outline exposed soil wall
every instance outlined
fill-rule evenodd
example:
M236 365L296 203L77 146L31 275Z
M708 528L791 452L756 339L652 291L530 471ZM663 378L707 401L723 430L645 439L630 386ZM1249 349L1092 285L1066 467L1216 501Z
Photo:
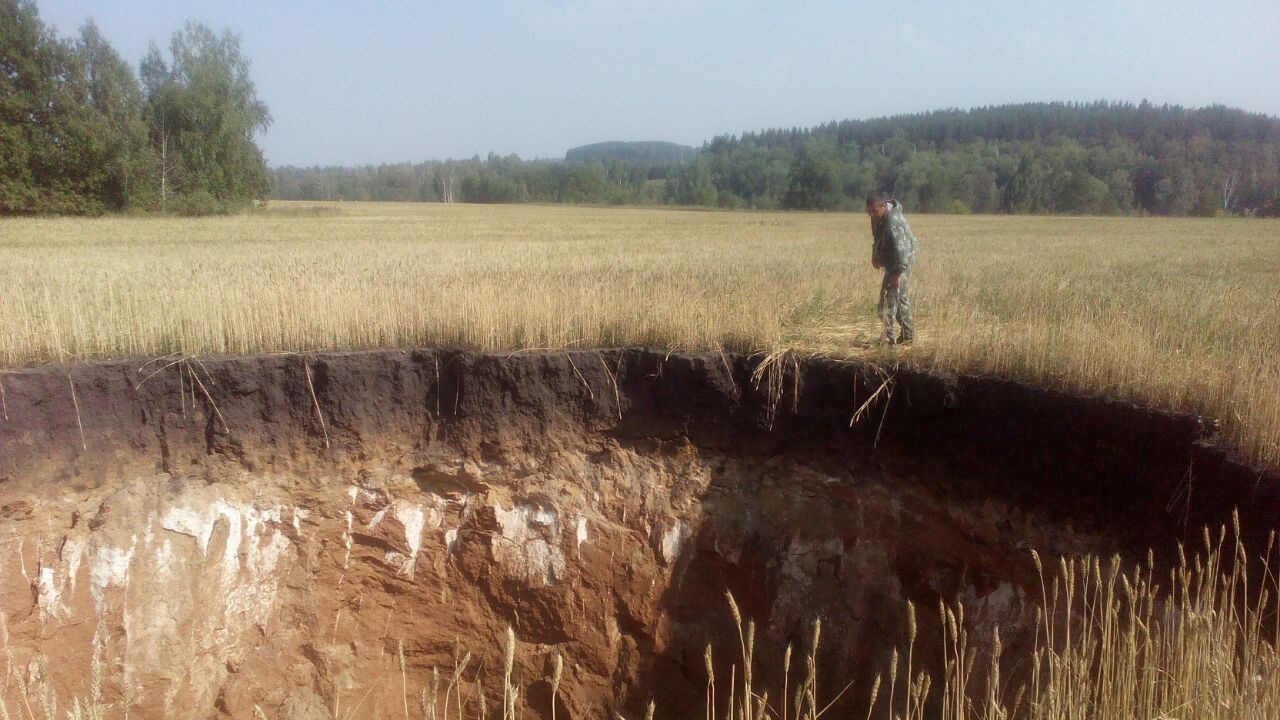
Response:
M830 361L784 362L753 380L759 359L620 351L495 355L429 351L270 356L172 364L107 363L4 373L0 433L0 608L5 620L6 703L21 702L15 678L67 698L85 694L95 654L101 661L104 698L133 717L249 717L256 704L271 717L397 717L437 669L451 671L457 640L470 650L491 697L498 691L502 639L509 624L520 640L517 667L533 715L549 707L546 678L555 652L567 660L559 717L593 717L640 708L653 696L670 711L703 707L703 646L737 647L722 594L730 589L761 628L759 655L778 659L786 642L802 645L813 617L824 618L824 672L834 680L864 672L903 640L904 604L963 600L978 638L995 625L1026 627L1039 585L1027 549L1052 553L1165 551L1240 507L1245 536L1256 542L1280 519L1280 478L1247 467L1213 444L1204 424L1192 418L989 379L897 371L888 387L873 368ZM937 624L922 613L922 636Z

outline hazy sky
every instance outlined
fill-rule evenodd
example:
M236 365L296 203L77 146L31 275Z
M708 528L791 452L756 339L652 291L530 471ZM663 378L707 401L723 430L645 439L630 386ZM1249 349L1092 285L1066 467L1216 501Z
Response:
M153 39L166 48L170 34L189 18L239 33L260 95L271 108L275 123L260 140L271 165L361 164L516 152L523 157L560 157L568 147L604 140L668 140L695 145L717 134L935 109L1038 100L1120 100L1197 105L1220 103L1280 116L1280 1L1205 2L1140 0L1053 2L813 2L678 0L567 0L526 3L474 0L400 2L303 0L37 0L43 20L69 35L90 15L117 49L135 65Z

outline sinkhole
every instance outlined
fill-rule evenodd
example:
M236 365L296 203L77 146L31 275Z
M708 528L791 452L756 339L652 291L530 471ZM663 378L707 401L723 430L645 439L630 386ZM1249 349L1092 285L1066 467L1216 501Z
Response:
M914 633L921 663L941 653L939 603L960 603L977 648L999 627L1010 656L1030 643L1042 590L1031 549L1046 558L1084 554L1161 557L1240 510L1242 531L1256 544L1280 519L1280 481L1233 458L1199 419L997 379L788 356L681 355L628 349L500 354L420 350L99 363L6 372L0 438L0 593L8 706L57 697L64 708L95 693L114 717L330 718L473 717L503 717L505 693L530 717L643 717L651 700L662 717L701 717L709 695L707 652L723 698L743 668L741 626L754 624L753 681L763 688L798 682L818 618L822 628L816 681L840 713L866 700L874 675ZM794 669L782 678L787 646L795 649Z

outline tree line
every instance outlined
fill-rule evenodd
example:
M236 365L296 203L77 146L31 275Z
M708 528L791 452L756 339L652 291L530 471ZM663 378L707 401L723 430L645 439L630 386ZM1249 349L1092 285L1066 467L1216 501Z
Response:
M1280 215L1280 119L1221 106L1192 109L1167 105L1098 102L1094 103L1030 103L836 122L812 128L776 129L715 137L689 158L666 162L637 158L634 150L554 160L522 160L516 155L356 167L274 168L274 196L283 199L650 204L816 210L859 209L868 192L887 190L914 210L929 212L1197 215Z
M257 198L512 203L660 204L805 210L858 209L867 192L888 191L915 211L942 212L1280 216L1280 119L1221 106L1194 108L1125 103L1033 103L924 113L716 137L694 151L667 143L604 143L571 150L564 160L523 160L516 155L356 167L268 167L254 139L272 120L257 94L237 36L190 22L173 35L166 54L154 43L135 72L89 20L73 38L61 38L41 22L34 0L0 0L0 214L92 214L135 210L198 214L235 211Z
M94 214L133 210L199 214L232 211L270 193L271 177L254 137L271 123L267 106L259 100L237 37L229 32L219 34L198 23L189 23L173 35L166 55L154 43L135 73L89 20L74 38L61 38L43 23L32 0L0 0L0 214Z
M664 177L677 166L611 158L572 162L553 160L523 160L516 155L501 156L491 153L485 158L345 167L278 167L271 170L275 185L274 198L290 200L398 201L507 203L656 204L667 202Z

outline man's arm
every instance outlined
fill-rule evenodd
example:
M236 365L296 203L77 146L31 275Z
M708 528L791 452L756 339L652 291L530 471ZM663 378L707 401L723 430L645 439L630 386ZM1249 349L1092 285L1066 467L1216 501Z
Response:
M892 281L896 288L897 282L896 278L906 271L909 253L910 253L909 240L906 234L906 229L899 223L890 223L886 230L890 236L892 252L892 260L886 264L895 279Z

